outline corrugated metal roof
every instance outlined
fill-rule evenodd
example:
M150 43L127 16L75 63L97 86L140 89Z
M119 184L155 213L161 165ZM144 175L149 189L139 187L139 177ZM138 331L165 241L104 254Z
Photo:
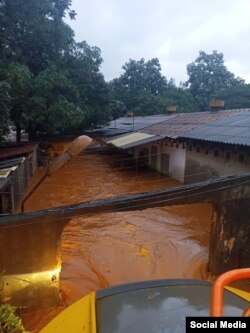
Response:
M163 121L167 119L170 119L176 115L160 114L157 115L143 116L139 116L121 117L117 119L110 122L109 126L103 127L104 130L108 130L117 129L122 130L127 132L138 131L143 128L147 126L162 122Z
M250 146L250 109L248 109L236 114L233 114L229 117L217 120L202 126L186 133L180 137L184 138L209 141L230 144L234 144L241 145Z
M144 133L140 133L136 132L137 133L131 133L115 139L107 141L107 144L111 144L119 148L125 149L133 147L150 142L157 140L161 137L153 135L152 135Z
M24 157L20 157L20 158L13 159L5 161L0 162L0 191L3 191L9 184L11 180L10 179L9 174L17 168L19 164L23 162L25 159Z
M3 161L0 162L0 169L4 169L9 168L15 166L16 166L24 161L26 159L23 157L19 157L19 158Z
M17 165L9 168L1 169L0 170L0 179L7 178L11 172L16 170L18 166Z
M239 109L235 110L226 110L220 111L214 112L216 111L210 111L195 113L190 113L178 114L171 118L162 122L146 127L139 132L141 132L153 135L157 135L172 138L177 138L190 131L196 128L198 128L211 122L219 119L223 119L242 112L242 110Z
M3 147L5 148L0 147L0 157L1 159L5 158L9 158L17 156L26 155L37 149L38 145L39 144L24 144L26 145L7 147Z

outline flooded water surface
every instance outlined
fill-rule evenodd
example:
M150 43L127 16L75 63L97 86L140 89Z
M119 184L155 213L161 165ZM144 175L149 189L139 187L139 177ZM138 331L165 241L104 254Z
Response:
M92 215L73 218L65 228L62 237L62 259L61 284L64 306L68 305L90 292L101 288L127 282L151 279L172 278L193 278L204 279L206 275L206 266L208 259L208 247L212 210L211 205L205 203L188 205L146 209L134 211ZM132 167L122 165L122 158L117 155L107 155L95 153L85 153L72 159L61 169L43 183L26 204L26 210L34 210L76 203L130 193L142 192L176 186L181 184L151 170L136 170ZM44 315L25 315L24 320L28 329L39 331L56 313L55 309L45 311Z

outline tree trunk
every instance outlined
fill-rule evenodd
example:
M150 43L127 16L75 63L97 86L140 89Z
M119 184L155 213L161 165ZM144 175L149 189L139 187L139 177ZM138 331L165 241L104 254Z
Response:
M16 142L19 143L21 142L21 128L19 124L15 124L16 130Z
M36 140L37 136L37 132L36 129L35 129L31 127L28 129L28 131L29 141L33 141Z

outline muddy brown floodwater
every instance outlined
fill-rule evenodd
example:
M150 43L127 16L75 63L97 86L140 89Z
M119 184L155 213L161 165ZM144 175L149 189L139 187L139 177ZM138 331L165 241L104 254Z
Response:
M122 283L149 279L170 278L193 278L204 279L206 275L206 266L208 259L208 247L212 209L211 204L196 204L148 209L143 211L121 212L88 216L73 218L64 230L62 238L62 257L61 286L63 293L63 305L55 309L47 309L43 311L24 314L23 319L27 329L37 332L54 316L65 307L93 290ZM86 152L78 157L71 160L61 169L45 181L41 187L36 191L26 204L26 210L34 210L98 199L124 194L166 188L180 185L179 183L149 169L136 171L133 167L122 167L118 155L106 155Z

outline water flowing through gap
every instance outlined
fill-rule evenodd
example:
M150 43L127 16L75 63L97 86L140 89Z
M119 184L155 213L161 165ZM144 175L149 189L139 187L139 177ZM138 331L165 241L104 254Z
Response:
M195 278L202 279L206 278L206 266L208 259L208 248L212 210L211 204L202 203L197 204L157 208L153 208L142 211L121 212L79 217L72 219L69 224L65 227L62 238L62 259L61 286L63 301L62 306L57 309L44 310L39 312L25 313L23 316L27 329L37 332L53 317L65 307L93 290L122 283L149 279L172 278ZM136 171L133 166L121 167L120 156L89 153L85 153L70 161L44 182L27 203L26 210L34 210L98 199L124 194L140 192L178 186L179 183L150 169Z

